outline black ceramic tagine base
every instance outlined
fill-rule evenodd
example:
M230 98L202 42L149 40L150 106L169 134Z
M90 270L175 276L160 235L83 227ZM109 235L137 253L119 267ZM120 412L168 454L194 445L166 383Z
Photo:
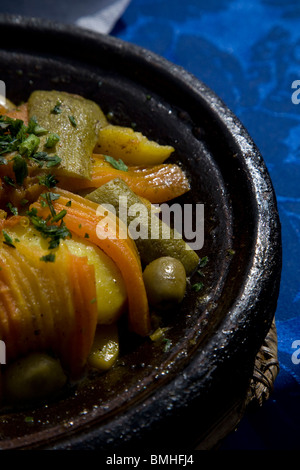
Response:
M31 424L26 421L29 410L1 413L0 418L0 449L93 449L104 450L129 447L154 448L194 449L199 444L205 447L213 447L220 436L214 431L222 420L227 419L237 410L242 414L245 398L253 372L254 360L272 324L278 295L281 267L281 245L280 226L273 187L263 159L244 127L218 97L201 82L182 69L150 52L108 36L99 35L74 27L54 24L35 19L2 16L0 20L2 35L0 50L0 79L6 83L7 97L17 103L26 99L34 89L55 89L78 93L99 103L105 113L112 113L115 121L123 125L135 124L137 129L158 142L173 145L176 149L173 159L181 163L191 181L191 191L177 202L205 205L205 240L199 256L208 256L209 262L205 268L205 282L200 294L189 288L184 302L171 319L170 340L172 346L167 350L151 341L134 339L130 346L125 341L119 361L108 373L85 383L68 395L48 404L30 410Z

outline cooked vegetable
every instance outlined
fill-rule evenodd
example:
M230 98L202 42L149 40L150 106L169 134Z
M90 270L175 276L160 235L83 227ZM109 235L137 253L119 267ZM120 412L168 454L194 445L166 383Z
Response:
M37 352L33 352L24 357L17 360L8 365L4 372L3 383L4 381L4 394L9 402L15 404L26 404L34 400L38 400L48 398L52 396L61 390L67 382L67 377L62 368L59 360L45 353Z
M130 237L124 224L120 223L119 219L110 214L106 211L100 212L97 204L82 197L57 188L57 192L60 196L57 200L53 201L54 210L58 213L63 210L68 210L64 218L66 224L71 231L79 236L83 237L87 234L91 242L98 246L109 256L113 259L120 270L123 277L127 292L128 299L129 321L132 330L138 334L144 336L148 334L150 329L150 325L149 308L142 275L142 270L139 256L135 244ZM43 205L41 199L31 207L38 209L38 214L47 217L49 213L49 209ZM65 205L71 200L69 207Z
M34 350L44 351L49 349L58 356L64 366L70 374L75 376L81 373L93 342L97 321L97 306L92 301L96 296L94 267L88 264L86 257L79 257L70 253L66 246L61 244L55 253L55 262L46 262L44 256L48 254L48 240L34 230L30 233L27 226L23 223L24 217L14 216L6 221L1 221L4 232L9 236L11 243L7 243L5 237L0 252L0 325L1 339L5 342L8 362ZM22 232L27 235L22 237Z
M151 165L151 166L163 163L174 151L174 147L167 145L161 145L156 142L150 140L141 133L133 130L132 128L109 124L99 130L97 145L95 148L95 152L101 154L108 155L116 159L121 159L128 165L137 165L142 166Z
M98 316L97 321L98 324L110 324L117 321L126 308L127 295L124 281L120 271L112 259L108 256L99 248L94 244L90 242L88 238L79 237L73 234L72 239L68 239L64 242L73 255L87 257L88 263L94 266L96 282L96 300Z
M144 271L143 276L149 301L155 307L165 308L181 302L185 294L186 288L186 275L185 268L179 260L171 257L162 257L153 261L147 265Z
M49 147L49 135L46 134L40 137L39 151L53 156L56 155L61 159L59 167L56 171L60 174L81 178L90 178L91 174L91 162L90 157L97 141L98 132L101 126L106 125L106 119L99 106L92 101L85 99L80 96L70 94L65 92L49 91L34 91L29 98L28 103L28 115L29 119L34 117L37 120L38 124L49 131L51 135L56 134L60 140L54 139L52 147Z
M144 237L135 238L135 242L142 260L144 264L148 264L155 259L164 256L170 256L179 259L185 268L187 275L190 275L196 268L199 262L199 258L196 252L190 248L178 233L167 225L155 215L156 209L149 202L135 194L123 180L119 179L115 179L86 195L86 198L99 204L110 204L115 208L118 216L122 210L120 206L120 202L126 200L127 207L126 218L123 222L129 227L137 216L135 213L130 214L130 207L134 208L135 205L141 205L146 209L138 214L138 221L141 226L141 232L145 233ZM157 229L153 230L153 224L157 224ZM153 233L157 233L156 238L153 237ZM166 232L167 236L163 236Z
M79 180L74 178L60 178L59 186L74 192L84 189L93 189L99 187L112 179L119 178L125 181L135 193L147 199L153 203L161 203L183 195L190 189L188 179L182 170L178 165L169 163L149 167L143 166L129 166L126 171L118 169L110 164L104 156L93 154L92 173L90 180L86 179Z
M92 367L98 370L107 370L111 368L117 360L119 353L119 342L117 324L113 324L111 325L102 325L98 327L95 336L94 342L92 347L91 352L88 358L88 364Z
M9 107L8 111L5 111L5 115L11 118L15 119L19 119L23 121L25 125L28 125L28 107L27 103L24 103L14 108L13 107Z

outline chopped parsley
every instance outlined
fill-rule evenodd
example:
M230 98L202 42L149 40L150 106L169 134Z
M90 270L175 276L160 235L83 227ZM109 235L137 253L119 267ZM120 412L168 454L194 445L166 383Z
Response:
M16 182L18 185L22 185L24 180L28 175L28 168L26 160L21 156L21 155L17 154L13 157L13 169L15 176Z
M195 292L199 292L204 286L204 283L201 281L195 283L191 286L192 288ZM206 256L202 258L201 257L199 264L199 268L203 268L207 265L208 261L209 261L207 256ZM204 274L201 269L198 269L197 272L198 275L202 277L204 276Z
M52 167L57 165L61 162L61 158L59 156L55 155L50 155L46 152L41 151L32 155L31 158L33 160L37 163L39 164L39 166L43 167L46 162L46 168Z
M50 173L48 174L46 174L40 177L39 178L39 184L42 185L43 185L50 189L51 188L55 187L58 182L58 181L54 175Z
M201 267L201 268L206 266L208 262L208 257L206 256L202 258L201 258L199 266Z
M196 292L198 292L202 289L204 285L203 282L198 282L192 285L192 289Z
M53 218L56 214L52 202L53 201L57 200L60 196L58 194L51 192L48 192L41 194L41 196L46 202L50 210L52 216Z
M26 423L30 423L30 424L34 423L34 418L30 416L26 416L24 419L25 424Z
M37 152L40 141L39 136L49 132L39 125L33 116L26 127L23 120L15 119L2 115L0 117L0 164L5 166L9 161L2 155L14 152L13 161L13 168L15 180L7 176L3 178L6 183L13 187L19 186L23 184L24 180L28 175L28 159L32 160L40 166L45 166L48 168L58 165L62 160L56 155L50 155L46 152ZM59 138L58 134L51 133L46 142L49 147L53 147L58 142Z
M48 131L37 123L36 117L31 117L28 124L27 132L30 134L34 134L37 136L43 135L47 133L48 133Z
M51 148L55 146L59 141L60 139L59 135L55 133L51 133L47 138L46 142L45 143L45 147L47 148Z
M0 116L0 155L12 152L17 150L19 145L24 139L26 126L24 126L23 121L18 119L14 119L4 116Z
M71 123L73 127L77 127L77 123L74 117L75 116L70 115L68 116L70 123Z
M30 157L35 151L40 143L40 139L34 134L28 134L30 135L24 139L19 145L18 148L18 152L26 157Z
M10 186L15 187L16 187L16 184L13 179L6 175L3 178L4 182Z
M120 159L118 161L112 157L106 155L105 158L105 160L109 163L116 169L123 171L128 171L128 168L124 162Z
M52 222L57 222L63 219L63 218L67 213L67 211L65 210L61 210L58 214L54 215L52 219Z
M62 113L61 104L62 106L61 102L58 101L54 107L51 111L52 114L60 114Z
M71 238L71 233L66 226L62 218L60 222L59 226L53 222L52 213L46 220L42 217L37 215L37 211L34 207L29 211L27 211L27 215L29 218L34 228L41 233L44 238L48 239L49 243L48 247L50 250L58 247L61 239ZM56 215L54 212L54 217Z
M12 238L9 235L5 230L2 230L2 231L4 238L4 243L9 246L15 248L15 244L14 246Z
M48 253L48 254L41 257L40 260L46 262L54 262L55 260L55 254L53 253Z
M164 352L168 352L170 349L172 345L172 341L170 339L166 338L163 339L164 344L165 342L164 349L163 348Z
M63 219L67 212L66 210L62 210L57 214L55 210L53 205L53 201L57 200L60 196L57 194L49 191L41 195L45 204L47 204L50 210L49 216L45 219L37 214L37 209L33 208L29 211L27 211L27 215L35 229L39 231L45 239L49 239L49 243L48 247L50 250L58 247L61 239L71 238L72 236ZM58 226L57 222L61 222Z
M11 202L8 202L6 206L7 206L13 215L18 215L18 208L13 206Z
M7 165L9 160L5 158L5 154L13 153L11 159L14 178L7 175L3 176L3 182L14 188L23 185L25 179L28 175L28 164L30 160L35 163L40 167L50 168L60 164L61 158L57 155L50 154L45 151L37 151L40 144L40 136L48 133L48 131L38 124L36 118L32 117L26 126L22 120L10 118L6 116L0 115L0 165ZM60 240L65 239L72 236L65 224L63 219L67 213L66 209L56 213L52 202L59 198L59 194L53 193L50 189L55 187L58 181L54 175L50 173L46 173L38 178L40 185L44 185L49 191L41 195L41 205L48 205L50 212L47 218L39 216L37 210L33 208L26 213L32 225L43 237L49 241L48 248L52 250L59 246ZM49 133L45 145L46 149L53 148L59 140L59 136L55 133ZM17 239L13 240L9 234L4 230L2 230L3 238L3 243L11 247L16 248L14 242L18 241ZM43 262L55 262L55 254L51 251L40 258ZM7 202L7 207L13 215L18 215L18 208L14 206L11 202ZM55 115L61 113L60 102L52 110ZM28 200L22 198L21 206L27 204Z

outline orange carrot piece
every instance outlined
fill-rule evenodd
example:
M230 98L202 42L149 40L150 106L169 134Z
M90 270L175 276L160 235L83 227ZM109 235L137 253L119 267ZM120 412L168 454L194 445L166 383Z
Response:
M6 219L2 218L0 218L0 230L4 230L7 228L12 228L20 224L22 225L23 224L27 225L28 218L26 216L14 215ZM1 235L0 237L1 239Z
M64 220L69 230L81 237L88 235L90 241L102 249L116 264L119 268L124 280L127 291L129 311L129 325L134 332L142 336L149 334L150 328L150 324L149 307L145 288L143 280L141 262L134 241L130 238L126 228L126 235L122 234L118 234L118 226L116 231L108 224L105 216L97 213L98 204L64 190L57 188L56 193L60 194L59 199L53 201L53 207L58 214L61 210L67 210ZM47 207L42 207L39 201L31 206L37 209L39 215L47 217L49 210ZM70 207L65 206L71 200ZM125 230L121 224L120 230ZM116 218L116 222L120 219Z
M29 120L28 113L28 108L27 103L24 103L12 110L7 111L4 113L3 114L13 119L19 119L23 121L25 125L28 125Z
M74 377L81 373L91 349L97 324L97 305L91 301L96 298L96 288L94 267L87 262L87 258L79 257L71 254L66 245L60 246L56 254L55 263L46 263L40 259L45 251L37 246L33 250L31 246L19 241L16 248L11 247L3 244L0 250L0 339L4 340L7 347L7 357L8 361L34 350L44 351L51 350L59 357L63 365L70 373ZM13 226L10 222L11 218L2 226L9 231ZM14 224L18 219L22 217L14 217Z
M176 164L166 163L149 167L135 166L129 166L127 171L118 170L105 161L104 157L99 155L93 154L92 176L90 180L86 179L70 178L63 177L59 178L58 186L73 191L92 188L96 188L115 178L122 178L136 194L147 199L153 203L163 203L184 194L191 189L188 180L181 168Z
M69 266L69 275L73 296L73 301L75 310L74 313L75 320L73 323L73 328L70 335L69 356L70 356L71 372L74 377L82 370L85 364L93 343L97 321L96 288L94 267L88 264L86 257L79 257L72 254Z

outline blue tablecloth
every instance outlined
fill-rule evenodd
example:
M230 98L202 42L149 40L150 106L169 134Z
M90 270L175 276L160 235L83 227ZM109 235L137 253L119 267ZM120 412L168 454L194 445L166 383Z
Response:
M300 3L296 0L209 0L132 0L110 34L147 48L182 66L212 88L236 114L246 127L260 149L270 172L277 196L282 226L283 250L283 267L281 288L276 315L280 372L276 380L273 394L260 410L245 415L236 431L226 438L220 449L247 450L288 450L300 448L300 263L300 92L300 16ZM12 2L3 0L0 6L0 12L18 13L73 23L80 16L97 11L97 0L71 1L72 8L66 8L68 2L62 1L59 8L47 1Z
M193 0L133 0L111 34L154 51L191 72L215 91L241 120L260 149L268 168L276 191L282 227L283 249L283 267L281 288L276 315L280 372L275 382L274 392L261 409L244 417L237 431L227 437L220 449L283 450L300 449L300 260L300 92L300 3L296 0Z

